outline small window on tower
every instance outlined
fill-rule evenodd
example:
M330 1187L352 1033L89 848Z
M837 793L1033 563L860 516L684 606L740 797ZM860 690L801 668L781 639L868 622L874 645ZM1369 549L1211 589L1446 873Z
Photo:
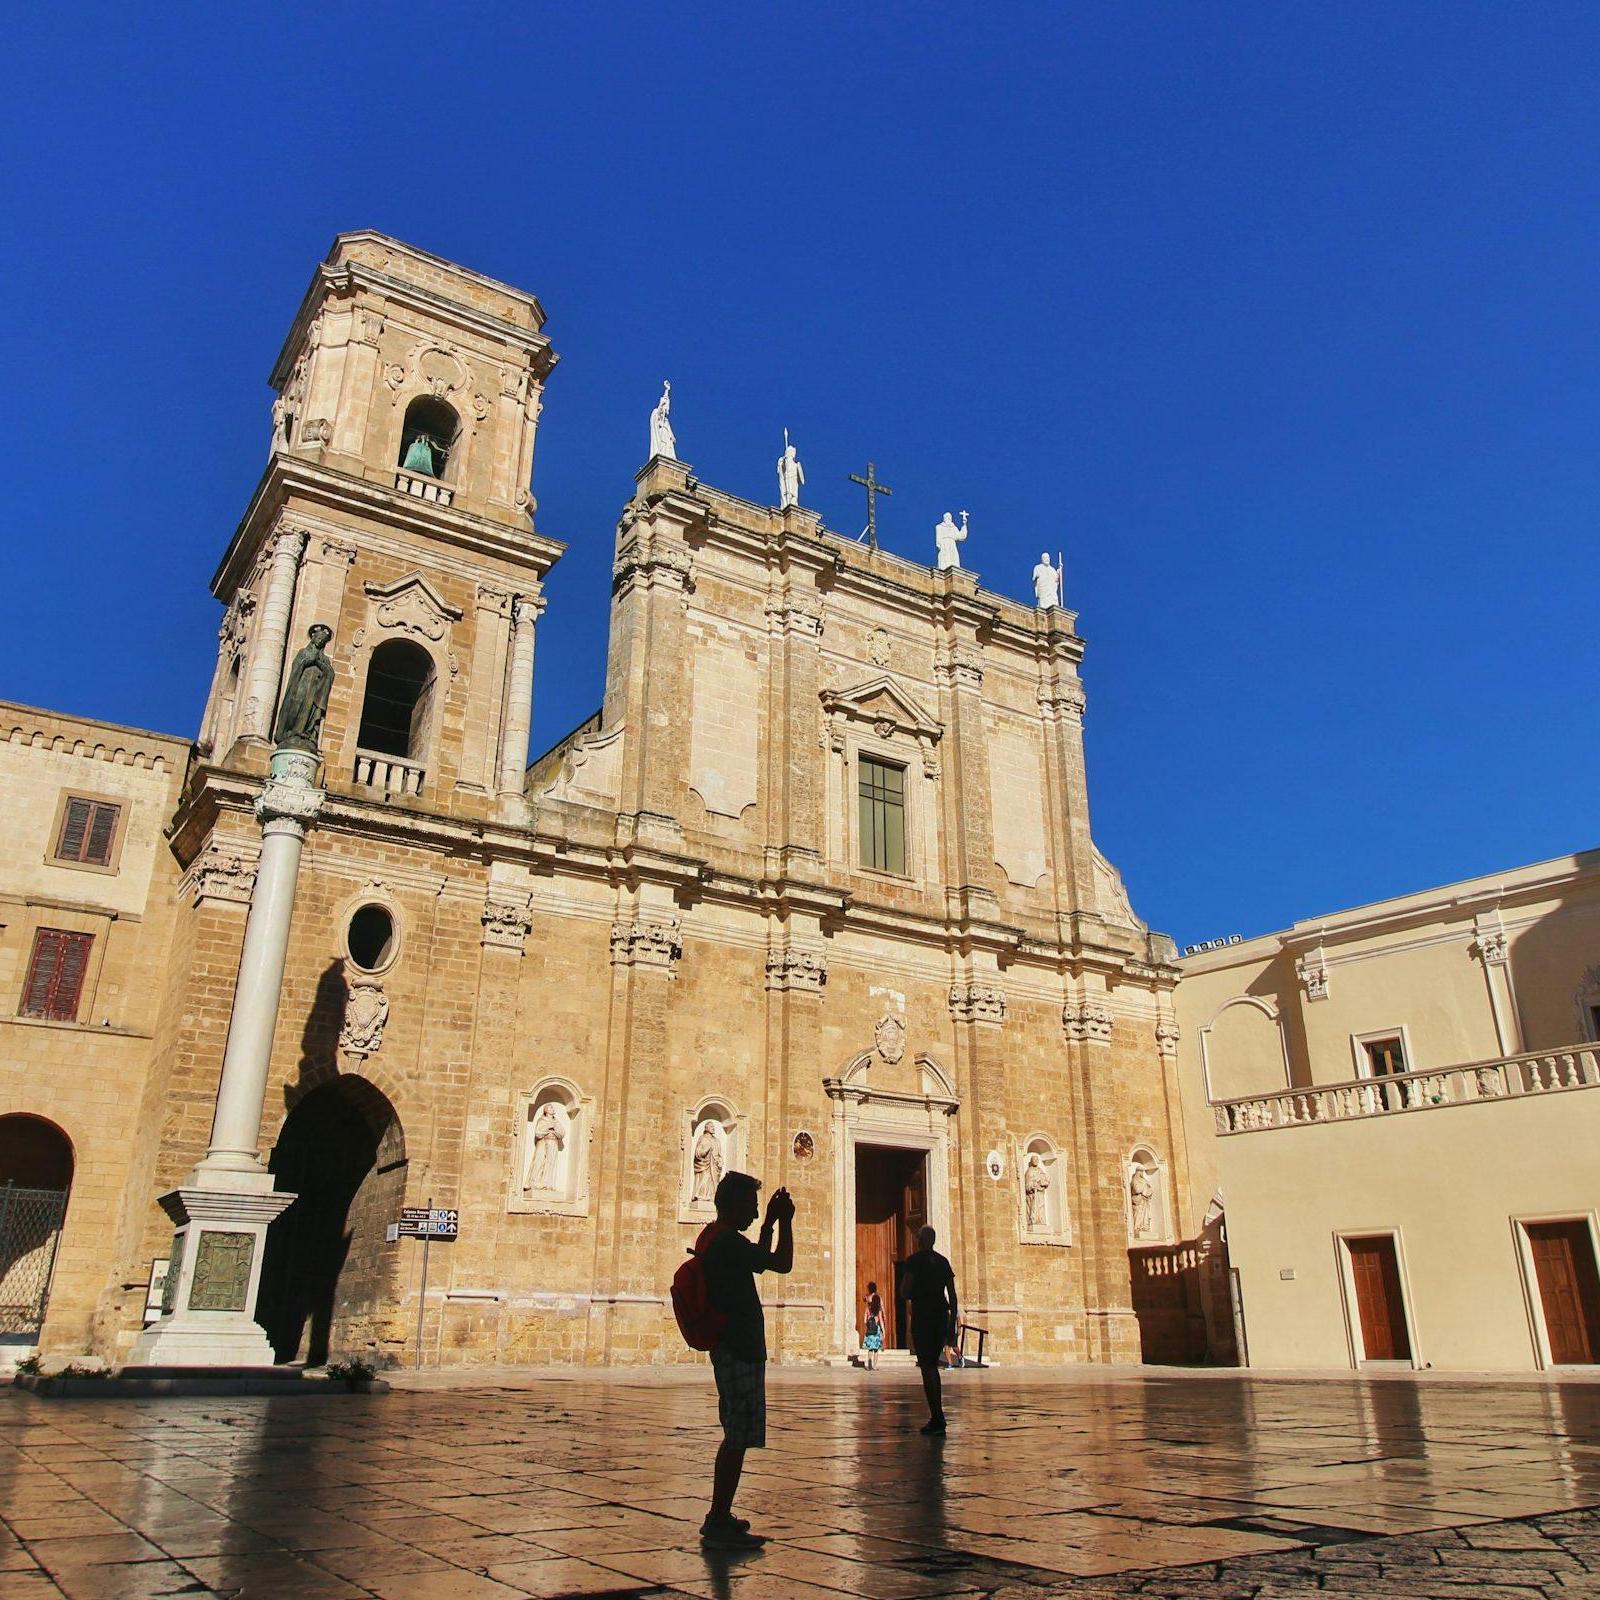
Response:
M106 868L114 867L122 808L121 804L78 795L67 795L64 800L59 816L54 844L53 859L57 863Z
M399 463L402 469L437 478L445 478L459 430L459 419L451 406L436 397L422 396L412 401L406 412L403 424Z
M902 875L906 872L905 821L905 771L903 767L863 755L859 761L860 859L863 866Z

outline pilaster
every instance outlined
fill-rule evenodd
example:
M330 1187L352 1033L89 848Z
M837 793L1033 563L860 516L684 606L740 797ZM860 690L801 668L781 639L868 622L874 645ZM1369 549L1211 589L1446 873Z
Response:
M300 527L283 527L269 540L263 601L246 674L241 732L244 737L265 741L271 740L300 563L308 542L308 533Z

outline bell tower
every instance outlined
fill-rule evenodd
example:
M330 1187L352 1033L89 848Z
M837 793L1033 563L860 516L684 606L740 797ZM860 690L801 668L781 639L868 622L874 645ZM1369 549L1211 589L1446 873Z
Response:
M536 532L529 484L544 383L556 363L537 298L373 231L341 234L312 279L272 372L274 400L268 466L212 584L227 609L200 744L211 763L252 772L264 765L288 661L314 622L332 627L336 685L323 731L324 782L331 794L437 812L516 816L527 757L535 621L543 606L541 582L564 547Z

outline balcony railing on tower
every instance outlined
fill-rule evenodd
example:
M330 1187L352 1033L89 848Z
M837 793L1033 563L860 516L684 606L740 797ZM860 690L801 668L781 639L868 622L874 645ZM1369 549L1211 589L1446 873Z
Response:
M424 764L397 757L358 749L355 756L353 778L355 784L381 793L384 798L416 798L422 794L425 772Z
M1600 1044L1586 1042L1561 1048L1444 1067L1295 1088L1213 1102L1217 1133L1223 1135L1352 1120L1526 1096L1600 1087Z

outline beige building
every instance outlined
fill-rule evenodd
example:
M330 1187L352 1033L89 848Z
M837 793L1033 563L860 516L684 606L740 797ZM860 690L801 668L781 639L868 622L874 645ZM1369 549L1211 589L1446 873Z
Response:
M834 535L809 510L758 505L713 489L664 453L640 470L617 530L604 705L573 708L574 734L529 764L536 628L561 544L536 529L528 483L552 352L537 299L374 233L342 235L314 277L279 358L268 463L211 584L224 613L213 681L194 753L148 739L148 817L124 843L115 910L61 912L63 930L101 914L148 976L122 976L119 1007L84 998L61 1048L77 1075L48 1080L9 1058L2 1109L51 1120L79 1154L43 1345L122 1355L139 1328L150 1263L166 1254L171 1227L155 1204L205 1152L261 837L255 814L287 662L317 621L332 627L336 679L321 742L327 798L301 866L262 1136L280 1187L300 1196L272 1227L261 1263L260 1317L282 1359L409 1354L419 1311L420 1247L389 1235L403 1205L456 1208L460 1237L433 1250L421 1331L427 1361L613 1363L685 1359L666 1291L721 1170L747 1167L796 1194L800 1251L768 1314L778 1358L803 1361L853 1351L867 1280L885 1284L919 1224L933 1221L958 1269L966 1312L1002 1358L1060 1362L1198 1356L1206 1347L1203 1281L1219 1262L1196 1214L1178 1098L1173 946L1141 923L1089 831L1075 619ZM47 773L25 739L28 807L46 841L73 776ZM27 935L10 927L0 977L17 996ZM37 847L0 885L23 896L46 865ZM96 1129L89 1091L114 1083L118 1120ZM113 1073L101 1015L136 1034ZM218 1306L244 1288L223 1274L206 1288Z
M1224 1216L1252 1366L1330 1368L1384 1364L1459 1370L1529 1370L1600 1362L1600 1279L1596 1265L1600 1164L1600 852L1588 852L1302 922L1285 932L1186 956L1176 1002L1183 1035L1179 1052L1195 1205Z

